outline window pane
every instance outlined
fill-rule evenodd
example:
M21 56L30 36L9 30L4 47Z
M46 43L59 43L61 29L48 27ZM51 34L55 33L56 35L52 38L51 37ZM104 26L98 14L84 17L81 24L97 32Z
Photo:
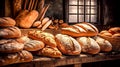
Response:
M84 15L79 15L79 22L84 22Z
M91 15L91 22L97 22L96 18L97 20L97 16L95 15Z
M89 16L91 15L85 15L85 22L89 22L89 18L91 18Z
M90 0L86 0L86 5L91 5L89 4L94 5L98 4L97 3L96 0L91 0L91 2L90 4Z
M69 15L69 22L77 22L77 15Z
M77 13L77 6L69 6L69 13Z
M97 12L96 7L92 7L90 8L89 6L86 6L85 11L86 14L96 14ZM91 12L90 10L91 9Z
M79 0L79 5L84 5L84 0Z
M83 6L79 6L79 14L84 14L84 7Z
M77 5L77 0L69 0L69 5Z

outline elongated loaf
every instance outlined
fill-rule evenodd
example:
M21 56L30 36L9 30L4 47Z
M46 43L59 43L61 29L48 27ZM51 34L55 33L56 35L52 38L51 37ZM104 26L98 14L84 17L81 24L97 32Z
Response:
M53 34L46 32L39 31L35 30L37 31L34 30L33 31L29 31L28 33L28 37L31 37L29 38L42 41L47 45L48 45L52 47L56 47L57 45L55 40L55 36Z
M60 34L58 34L54 37L56 37L56 41L58 46L58 48L63 54L70 55L79 55L81 52L81 47L79 43L73 38L71 36Z
M22 43L17 42L15 39L4 39L0 40L0 53L13 53L18 52L22 50L23 50L24 46L24 44Z
M0 38L16 38L21 37L21 30L17 27L13 26L15 27L9 27L1 29L0 30Z
M10 17L4 17L0 18L0 27L4 27L15 26L16 23L15 20Z
M66 34L74 37L85 36L96 36L98 33L98 29L93 25L89 23L85 23L84 21L84 23L80 23L69 26L66 27L61 29L61 33L64 34Z
M62 53L57 49L59 48L47 46L42 49L35 52L34 53L34 54L44 56L56 58L60 58L62 55Z
M15 20L16 20L17 26L21 27L22 28L30 28L34 22L37 18L39 13L37 13L39 12L35 10L27 11L29 10L24 10L22 11L18 14L18 15Z
M77 40L80 44L82 48L82 52L92 54L96 54L100 52L100 47L96 41L92 38L88 37L80 37L78 38L77 39Z
M16 53L6 54L1 54L0 57L0 66L3 66L17 63L29 62L32 61L33 57L33 56L30 52L23 50L21 51Z

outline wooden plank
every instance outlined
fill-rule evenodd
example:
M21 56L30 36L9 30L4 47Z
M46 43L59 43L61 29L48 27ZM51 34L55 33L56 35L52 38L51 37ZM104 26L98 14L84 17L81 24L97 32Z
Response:
M74 64L74 67L82 67L82 64Z

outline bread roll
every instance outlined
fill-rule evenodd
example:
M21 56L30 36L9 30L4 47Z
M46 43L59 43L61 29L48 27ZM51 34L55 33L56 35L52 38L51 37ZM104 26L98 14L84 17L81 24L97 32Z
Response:
M120 33L117 33L112 36L114 38L118 37L116 38L120 38Z
M16 18L17 19L15 19L18 26L24 28L30 28L34 22L37 18L39 13L37 13L39 12L35 10L27 11L29 10L25 10L21 12L20 12Z
M41 41L35 40L30 40L29 42L25 43L24 50L31 51L36 51L41 49L44 48L45 44Z
M41 21L37 21L33 23L32 27L34 27L39 28L37 27L41 25L42 27Z
M0 29L0 38L16 38L21 37L21 30L17 27L8 27L6 28Z
M55 36L53 34L45 32L39 31L35 30L37 31L34 30L32 32L31 30L28 34L28 36L32 39L43 41L46 45L48 45L52 47L56 47L57 45L55 40Z
M81 47L79 43L73 38L67 35L59 34L58 34L54 37L56 37L58 48L63 54L70 55L79 55L81 52Z
M6 54L1 54L0 57L0 66L3 66L17 63L29 62L32 61L33 57L31 53L27 51L23 50L21 51L16 53Z
M65 34L69 35L73 37L86 36L96 36L98 33L98 29L93 25L89 23L79 23L74 25L68 26L66 27L61 29L61 33L64 34Z
M78 38L77 39L77 40L80 44L82 48L82 52L92 54L96 54L100 52L100 47L97 42L93 39L89 37L80 37Z
M120 33L120 27L113 27L108 30L111 34Z
M110 52L112 49L112 45L109 41L97 36L98 37L95 37L96 42L97 42L100 47L100 51L106 52Z
M0 53L13 53L18 52L22 50L23 50L24 46L24 44L22 43L17 42L15 39L4 39L0 40Z
M4 27L15 26L16 23L15 20L9 17L4 17L0 18L0 27Z
M48 46L34 53L35 54L44 56L56 58L60 58L62 55L62 53L55 47L50 47Z

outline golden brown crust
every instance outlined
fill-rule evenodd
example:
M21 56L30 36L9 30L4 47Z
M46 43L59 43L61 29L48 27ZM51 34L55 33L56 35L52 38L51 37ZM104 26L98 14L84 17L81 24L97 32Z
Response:
M56 40L58 45L58 49L64 54L69 55L79 55L81 52L81 47L79 43L73 38L67 35L59 34L56 35Z
M112 33L110 34L120 33L120 27L113 27L109 29L108 32Z
M41 49L44 48L45 44L41 41L35 40L30 40L30 41L25 43L24 49L28 51L36 51Z
M3 38L16 38L21 37L21 30L17 27L9 27L1 29L0 30L0 37Z
M39 13L37 12L39 11L33 10L29 11L25 10L21 12L16 18L17 19L15 19L18 26L24 28L30 28L34 22L37 18ZM24 16L24 14L25 14L25 15Z
M0 53L13 53L21 51L24 47L24 44L22 43L17 42L15 39L4 39L0 40Z
M11 64L19 63L28 62L32 61L33 57L31 53L27 51L23 50L21 51L16 53L6 54L2 54L0 57L0 66L3 66Z
M46 45L48 45L52 47L56 47L57 45L55 40L55 36L53 34L45 32L39 31L30 31L28 34L28 36L32 39L43 41Z
M9 17L4 17L0 18L0 27L4 27L15 26L16 23L15 20Z
M98 34L98 30L94 25L87 23L80 23L78 24L77 24L63 28L61 29L61 33L64 34L65 34L69 35L73 37L86 36L96 36Z

